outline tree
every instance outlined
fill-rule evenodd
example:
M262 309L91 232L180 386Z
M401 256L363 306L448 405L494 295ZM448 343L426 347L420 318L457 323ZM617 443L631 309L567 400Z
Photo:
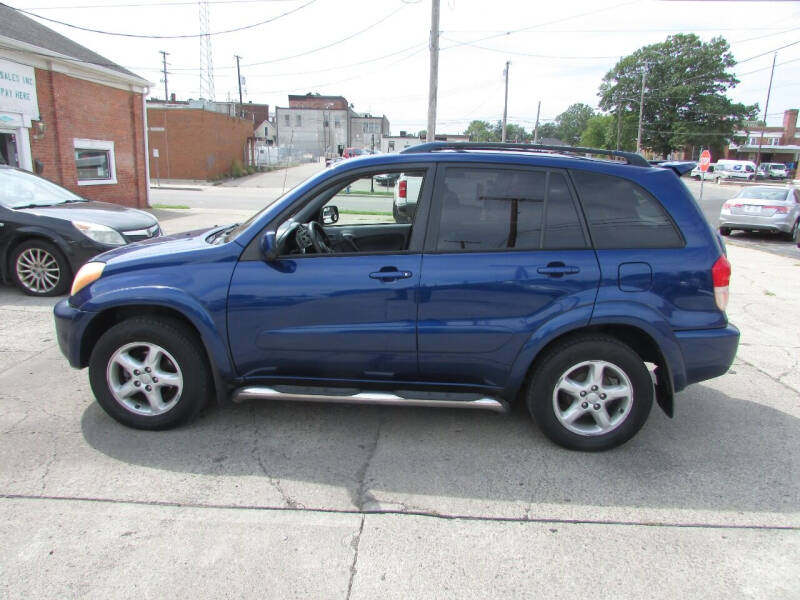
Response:
M608 135L611 130L615 132L616 126L616 120L613 115L595 115L588 120L580 139L580 145L586 147L611 149L615 148L615 138Z
M705 44L694 34L676 34L667 38L665 42L645 46L620 60L605 76L599 90L601 108L615 115L621 110L626 123L632 114L638 118L643 72L645 76L642 145L661 155L667 155L679 147L694 146L722 145L732 138L734 132L745 119L750 119L758 113L758 105L747 106L730 100L724 93L738 84L739 80L729 71L736 63L724 38L718 37Z
M562 113L557 116L555 120L559 138L566 143L574 146L578 144L589 120L595 115L594 110L586 104L578 103L571 105Z
M464 132L464 134L469 136L470 141L477 142L485 142L494 141L493 136L494 133L491 125L488 121L473 120Z
M544 138L559 138L559 133L558 128L555 123L551 122L545 123L540 123L537 133L537 137L540 142Z

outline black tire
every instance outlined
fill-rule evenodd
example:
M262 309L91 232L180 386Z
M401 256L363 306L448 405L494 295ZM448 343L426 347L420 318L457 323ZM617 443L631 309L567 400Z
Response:
M195 332L177 321L159 318L133 318L115 325L102 335L92 351L89 364L89 374L92 390L100 406L113 418L123 424L137 429L154 430L168 429L190 421L207 403L213 386L202 344ZM157 368L144 374L145 369L133 371L125 368L112 359L122 350L130 346L123 354L145 363L150 350L155 346L163 350ZM123 401L116 398L110 383L115 378L118 382L124 378L134 384L140 380L136 390ZM156 388L165 408L159 413L147 399L144 389ZM162 369L173 379L176 374L180 379L180 387L159 382L154 375Z
M648 417L654 399L654 385L649 371L640 357L628 346L613 337L598 335L586 335L568 340L550 349L537 364L532 374L526 397L528 409L542 431L550 440L568 449L586 451L605 451L625 443L639 431ZM558 390L563 377L590 369L589 365L581 367L585 363L597 364L602 380L599 392L587 391L584 399ZM568 429L558 416L556 406L565 411L574 410L581 415L571 426L585 431L579 432ZM607 381L610 391L612 384L633 391L623 398L606 400L606 395L602 393ZM608 432L591 432L592 427L603 429L598 422L601 412L607 418L611 412ZM589 385L587 378L580 385Z
M53 243L40 239L32 239L22 243L13 250L10 263L10 271L15 284L26 294L33 296L45 297L62 295L67 292L71 283L71 272L69 263L63 254Z
M719 230L720 235L725 236L729 236L731 233L731 229L726 227L720 227Z
M789 233L785 234L786 239L792 242L796 243L800 242L800 218L794 224L792 228Z

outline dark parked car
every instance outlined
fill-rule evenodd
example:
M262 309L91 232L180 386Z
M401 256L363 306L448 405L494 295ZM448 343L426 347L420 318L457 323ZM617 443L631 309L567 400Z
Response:
M84 266L76 276L71 296L54 308L59 345L74 368L87 367L94 396L110 416L129 426L151 430L172 427L193 418L209 399L315 401L485 409L504 412L513 401L524 403L548 438L568 448L601 451L626 442L644 425L654 401L671 417L674 395L690 384L725 374L735 356L740 332L726 318L730 269L721 241L678 176L692 167L682 162L651 166L639 154L597 150L622 161L586 157L585 150L512 144L449 144L440 142L415 146L400 153L349 160L317 174L242 224L186 234L115 250ZM408 222L396 222L390 213L375 212L354 218L336 208L348 187L389 171L418 179L420 193Z
M148 213L114 204L87 200L54 183L25 171L7 166L0 166L0 277L7 282L13 282L29 295L42 296L54 296L66 293L74 275L85 262L101 252L136 241L161 235L157 219Z

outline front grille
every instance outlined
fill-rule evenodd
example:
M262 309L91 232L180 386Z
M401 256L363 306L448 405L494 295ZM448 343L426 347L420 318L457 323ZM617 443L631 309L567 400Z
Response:
M149 228L136 230L125 231L121 232L126 241L130 243L156 237L161 235L160 225L156 224Z

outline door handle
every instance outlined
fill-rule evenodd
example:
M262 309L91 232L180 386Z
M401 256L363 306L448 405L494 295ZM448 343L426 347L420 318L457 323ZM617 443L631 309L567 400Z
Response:
M379 271L370 273L369 278L380 280L386 282L394 281L400 279L410 278L413 274L409 271L399 271L394 268L388 268L386 267Z
M537 272L540 274L548 275L552 277L562 277L563 275L576 274L580 272L579 268L575 266L569 266L559 262L551 262L546 266L537 268Z

